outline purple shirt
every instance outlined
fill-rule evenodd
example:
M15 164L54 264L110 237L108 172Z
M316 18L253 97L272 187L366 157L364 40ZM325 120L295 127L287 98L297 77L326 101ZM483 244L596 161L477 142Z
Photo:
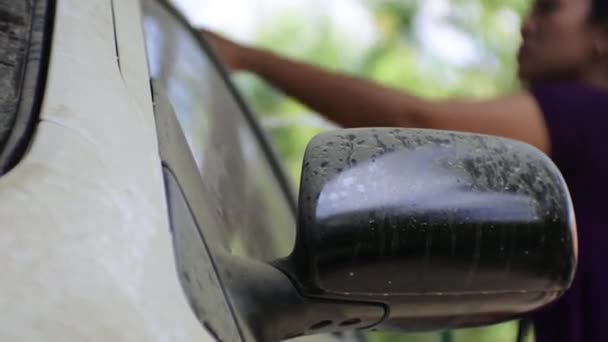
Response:
M608 214L608 156L608 91L579 84L566 82L535 85L531 90L544 115L548 129L552 146L551 157L561 171L570 189L574 204L577 219L579 242L579 258L578 269L571 289L559 300L534 314L537 342L579 342L608 341L608 232L605 221Z

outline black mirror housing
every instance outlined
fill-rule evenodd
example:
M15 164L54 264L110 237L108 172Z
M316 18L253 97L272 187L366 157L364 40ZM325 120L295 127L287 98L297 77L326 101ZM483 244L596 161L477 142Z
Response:
M426 130L372 129L341 130L323 134L312 140L306 151L299 202L298 235L294 254L279 266L286 271L303 296L320 300L373 303L385 306L387 315L377 328L402 331L436 330L494 323L513 318L540 307L559 297L571 284L576 266L576 234L573 208L567 187L559 171L549 158L531 146L507 139L472 134Z

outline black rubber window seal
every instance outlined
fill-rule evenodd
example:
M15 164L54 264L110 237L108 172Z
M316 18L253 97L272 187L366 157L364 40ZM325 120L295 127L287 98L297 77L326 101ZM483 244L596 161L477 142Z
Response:
M0 142L0 176L6 174L20 162L26 153L38 124L46 86L47 74L49 65L55 15L56 0L30 0L29 5L29 13L24 16L25 20L29 20L29 28L25 52L17 60L17 67L21 68L17 73L17 77L12 81L18 101L16 107L0 108L0 110L12 110L14 113L4 113L13 116L10 132L4 142ZM4 30L8 30L11 18L0 18L0 25L5 24ZM0 8L0 15L7 14ZM15 0L4 0L8 4ZM0 6L4 4L0 0Z

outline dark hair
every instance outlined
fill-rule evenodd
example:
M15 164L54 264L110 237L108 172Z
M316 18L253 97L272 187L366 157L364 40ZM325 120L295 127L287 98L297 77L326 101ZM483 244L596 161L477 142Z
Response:
M602 24L608 24L608 0L592 0L592 9L591 18L595 23Z

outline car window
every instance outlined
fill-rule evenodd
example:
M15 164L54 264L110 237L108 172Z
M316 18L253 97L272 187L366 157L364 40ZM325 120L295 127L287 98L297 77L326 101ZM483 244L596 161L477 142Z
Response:
M213 210L215 219L207 222L209 226L202 228L213 230L227 249L233 254L268 261L287 256L292 251L295 239L295 224L294 205L285 181L261 133L233 90L195 34L174 15L156 2L148 1L144 15L144 22L149 58L151 77L157 79L165 88L186 137L203 182L206 205Z

